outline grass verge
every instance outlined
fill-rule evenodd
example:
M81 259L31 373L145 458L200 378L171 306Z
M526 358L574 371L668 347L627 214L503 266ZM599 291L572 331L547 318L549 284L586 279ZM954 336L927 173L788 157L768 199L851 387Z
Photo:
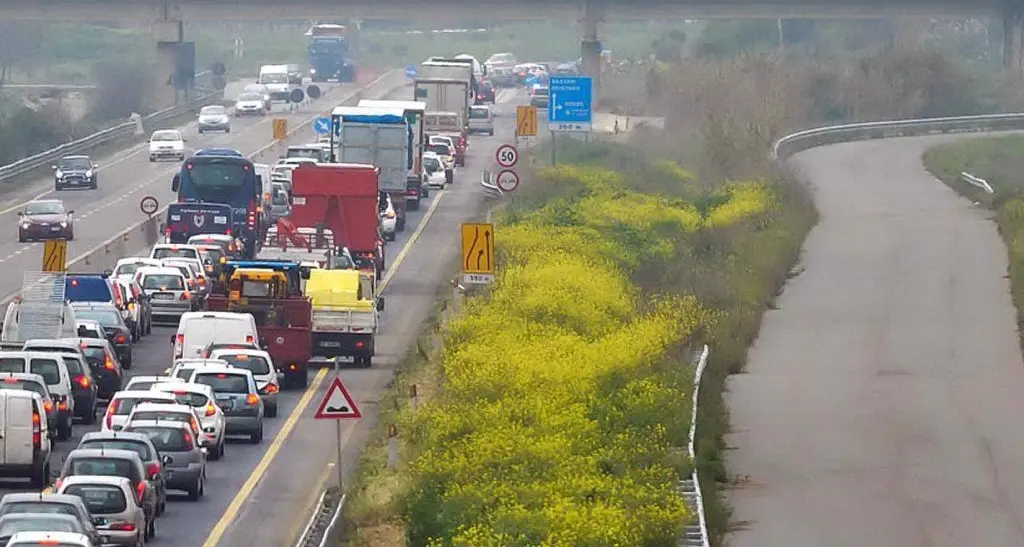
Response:
M486 412L477 400L501 401L505 389L522 396L511 378L524 373L521 361L484 361L467 367L465 349L479 342L472 326L486 318L488 306L506 306L495 318L518 314L503 287L550 266L531 253L542 247L547 257L560 255L549 247L565 229L584 228L592 241L612 242L615 252L600 259L614 261L630 287L631 304L619 311L629 316L633 304L642 303L640 313L625 325L629 328L651 317L652 302L695 296L701 310L694 325L681 326L653 358L626 370L612 366L597 376L598 400L616 400L641 386L666 396L652 398L653 407L636 402L616 407L617 419L593 417L609 409L594 405L583 422L592 427L582 455L605 454L603 472L593 475L606 486L642 467L666 485L691 468L677 448L685 446L686 411L677 403L690 388L691 368L683 366L694 343L712 343L712 360L702 393L697 466L702 469L714 542L719 545L728 527L729 510L719 498L718 487L729 480L725 470L722 439L729 426L721 394L726 376L740 370L764 309L768 308L798 257L801 240L817 218L804 190L780 173L746 183L720 185L700 183L674 163L647 157L626 144L584 143L563 153L559 161L578 165L540 173L499 220L499 255L505 259L496 291L473 298L452 326L440 327L437 313L399 370L374 444L365 452L356 480L351 483L340 544L352 546L425 545L428 537L447 538L437 545L601 544L595 536L585 537L561 524L570 519L550 519L550 507L525 495L534 487L562 497L564 515L577 517L584 512L621 508L609 490L598 487L584 497L574 488L562 489L548 473L526 474L507 460L469 450L506 422L500 414L482 423L464 422L448 431L455 410ZM660 512L641 531L627 520L604 528L605 539L624 538L628 544L669 545L689 515L675 503L672 487L659 493ZM529 370L527 385L550 388L551 374L588 390L589 370L564 368L553 365ZM608 461L606 430L629 439L642 430L646 436L632 445L648 457L642 464L630 459ZM476 466L438 475L437 461L455 464L471 453L504 476L495 484ZM396 471L387 469L386 424L401 423L401 459ZM593 297L563 285L573 296L542 312L559 316L552 329L566 326L574 303ZM519 416L531 442L562 440L566 434L537 428L545 416ZM572 443L551 460L535 454L520 454L522 465L562 463L580 455ZM419 387L419 412L410 412L408 390L413 382ZM472 504L452 492L481 484ZM466 379L499 365L504 375ZM499 500L488 491L506 483L514 484ZM639 504L629 514L651 516L650 505ZM491 389L485 396L464 397L483 386ZM544 525L532 523L547 511ZM590 283L602 280L593 270ZM511 498L517 507L501 506ZM503 340L486 340L489 348ZM672 407L666 415L657 407Z
M925 152L922 159L927 170L959 193L994 211L994 219L1007 246L1012 296L1017 312L1017 322L1020 342L1024 348L1024 337L1019 334L1024 331L1024 181L1019 177L1024 168L1024 135L1009 136L967 139L935 146ZM995 192L991 194L962 180L961 175L963 171L985 179Z

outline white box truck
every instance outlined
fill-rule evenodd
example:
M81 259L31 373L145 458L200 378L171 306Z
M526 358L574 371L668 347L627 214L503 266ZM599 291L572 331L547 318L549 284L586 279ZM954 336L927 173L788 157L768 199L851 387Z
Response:
M461 124L464 129L464 133L468 133L468 124L469 108L473 103L468 82L460 79L442 78L417 78L414 82L414 100L426 103L428 112L454 112L459 114Z

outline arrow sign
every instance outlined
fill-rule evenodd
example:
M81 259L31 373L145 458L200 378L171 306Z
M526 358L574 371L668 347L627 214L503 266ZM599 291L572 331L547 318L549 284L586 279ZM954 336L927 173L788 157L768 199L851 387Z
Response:
M333 382L321 402L315 415L315 419L360 419L362 416L353 399L341 381L340 377L335 377Z
M331 127L331 119L327 117L321 117L316 119L313 125L314 130L317 134L321 135L325 135L330 133Z
M414 65L410 65L405 68L405 76L409 79L415 79L418 73L417 67Z

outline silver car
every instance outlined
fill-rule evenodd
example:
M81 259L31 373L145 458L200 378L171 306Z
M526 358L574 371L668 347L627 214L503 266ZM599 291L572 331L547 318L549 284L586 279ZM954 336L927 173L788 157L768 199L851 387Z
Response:
M115 545L127 547L139 547L145 544L143 536L147 526L145 511L138 503L130 481L123 476L69 476L61 483L58 493L80 497L93 518L92 522L100 536L103 545Z
M104 431L93 431L84 435L77 448L82 449L127 450L137 453L144 466L147 478L154 488L156 496L156 515L162 515L166 508L166 475L159 454L147 435L139 433Z
M210 131L222 131L230 134L230 118L224 105L209 105L201 108L198 119L198 131L200 134Z
M77 518L66 514L48 513L19 513L10 514L0 517L0 545L6 545L15 533L32 531L43 532L67 532L87 535L84 526Z
M483 133L493 137L494 134L494 123L493 112L490 106L486 105L475 105L470 107L469 120L469 133Z
M145 292L150 299L154 323L158 320L169 320L177 323L182 314L193 310L193 300L191 292L188 288L186 276L177 268L165 267L143 267L138 270L136 277Z
M211 359L218 359L228 362L231 366L249 370L252 374L264 404L267 417L276 417L278 409L278 394L280 390L278 375L270 355L266 351L247 349L216 349L211 352Z
M255 444L263 441L264 404L256 386L252 373L248 370L229 366L223 367L208 366L197 370L192 377L191 382L210 386L214 392L216 404L222 409L226 419L226 435L248 435Z
M105 543L96 528L94 519L84 501L75 495L66 495L62 493L8 493L0 502L0 515L32 513L43 514L62 514L76 517L86 530L85 534L96 544Z
M168 489L187 491L191 500L197 500L204 495L206 474L206 449L201 447L197 442L188 423L165 420L139 420L132 422L126 427L126 431L147 434L156 448L164 465Z

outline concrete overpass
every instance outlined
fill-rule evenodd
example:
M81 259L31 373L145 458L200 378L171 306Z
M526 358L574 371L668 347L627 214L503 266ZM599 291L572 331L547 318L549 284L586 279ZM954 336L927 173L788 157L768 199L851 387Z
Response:
M158 102L173 102L176 93L167 85L175 71L178 44L184 41L184 21L265 20L269 21L343 19L357 22L351 28L358 29L358 21L368 19L392 19L426 21L441 19L449 23L467 19L530 19L573 18L581 22L581 52L583 72L594 77L594 90L599 87L600 61L599 23L608 19L721 18L862 19L904 16L955 17L1001 17L1004 21L1004 64L1010 69L1021 72L1024 52L1024 0L514 0L121 0L0 0L0 21L39 21L117 22L150 26L158 54Z

